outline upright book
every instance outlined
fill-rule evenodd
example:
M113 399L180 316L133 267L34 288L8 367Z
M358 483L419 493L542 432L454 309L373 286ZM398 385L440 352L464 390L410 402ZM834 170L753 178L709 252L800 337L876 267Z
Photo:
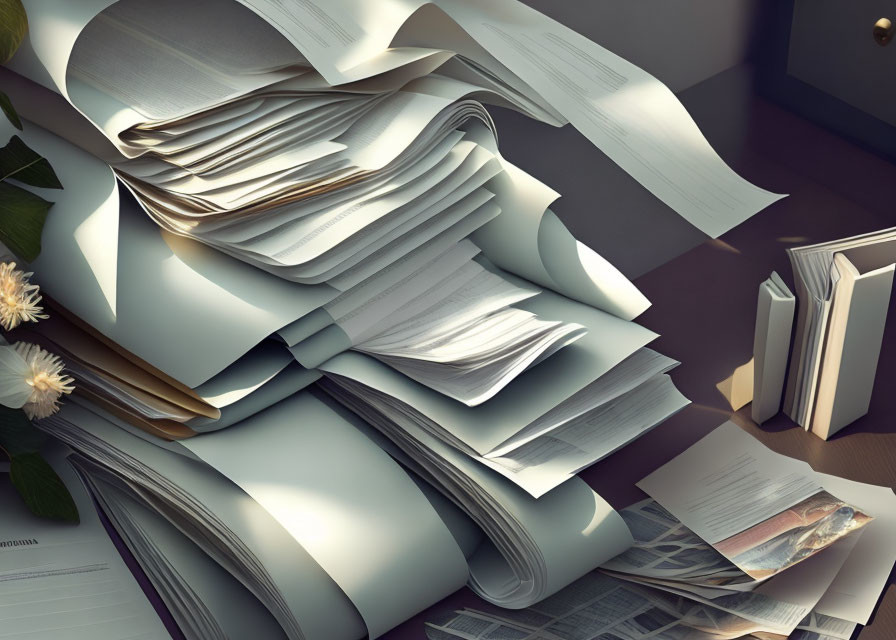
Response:
M794 295L776 272L772 272L771 276L759 286L754 343L754 389L752 407L752 416L754 421L760 424L777 414L780 409L785 377L796 302Z
M789 250L800 304L795 337L793 363L790 370L784 409L796 422L825 439L865 414L869 408L883 335L896 261L896 227L881 231Z

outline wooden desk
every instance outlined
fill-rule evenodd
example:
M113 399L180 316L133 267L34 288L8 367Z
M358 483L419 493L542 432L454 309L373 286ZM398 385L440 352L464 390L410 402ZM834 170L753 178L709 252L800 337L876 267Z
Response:
M792 283L791 270L784 251L787 246L824 241L896 225L896 198L879 197L883 186L896 187L896 167L758 99L752 105L752 144L737 168L747 179L791 195L717 241L710 241L636 281L654 305L639 320L663 335L655 344L657 349L683 362L673 377L680 390L695 404L601 465L585 472L584 478L616 507L626 505L641 496L632 486L642 475L678 454L729 417L773 450L809 462L815 470L873 484L896 488L896 306L892 302L870 412L826 443L780 415L759 428L751 419L749 405L734 414L716 385L751 358L757 287L774 268ZM896 637L896 592L893 573L889 585L871 624L857 636L862 640L891 639Z
M750 98L744 141L737 157L725 157L745 178L772 190L792 194L718 240L705 243L635 281L654 304L638 321L664 335L652 346L682 362L672 377L693 405L621 451L583 473L582 477L615 507L623 507L645 497L634 483L697 441L715 427L730 418L775 451L808 461L816 470L879 485L896 487L896 310L891 309L870 413L825 443L780 415L760 428L749 419L749 406L735 413L715 386L751 358L757 287L775 269L791 282L791 271L784 249L789 246L828 240L896 225L896 167L758 98ZM452 608L485 604L465 588L384 636L385 640L418 640L423 637L423 621ZM871 624L860 631L859 640L892 640L896 635L896 591L891 580ZM691 105L684 101L713 144L713 126L706 126L712 105Z

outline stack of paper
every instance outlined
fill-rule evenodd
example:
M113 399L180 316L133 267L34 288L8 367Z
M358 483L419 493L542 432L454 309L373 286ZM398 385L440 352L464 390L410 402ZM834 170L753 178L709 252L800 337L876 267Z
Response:
M771 452L737 426L729 421L638 484L660 504L650 501L631 506L623 515L636 539L635 547L603 566L615 575L714 604L747 592L802 606L804 616L811 611L858 624L867 624L896 559L896 496L890 488L873 486L815 472L808 464Z
M292 283L154 227L126 197L119 208L90 209L77 201L87 194L77 187L67 191L69 215L48 218L42 256L34 265L44 290L56 304L51 321L24 328L20 338L39 340L69 357L89 411L72 405L42 425L115 476L93 482L96 487L126 480L141 502L180 528L264 602L289 637L299 637L297 627L325 628L336 605L321 606L310 620L312 604L298 605L308 590L346 589L350 594L333 616L359 620L344 608L364 609L357 631L332 631L311 637L352 637L381 632L467 583L491 601L516 608L536 602L627 547L632 542L618 514L573 474L649 429L686 403L663 374L676 363L643 347L657 336L638 325L512 277L477 257L478 249L468 239L450 244L433 259L414 253L342 294L330 286ZM350 532L350 540L319 548L325 539L296 519L295 505L314 487L324 497L307 502L307 518L331 517L317 512L322 504L357 503L358 470L371 477L389 477L367 458L345 458L345 467L334 464L347 450L310 447L336 435L344 419L296 391L321 375L294 362L323 353L320 370L334 371L344 359L363 363L416 390L421 401L463 412L481 410L480 425L505 413L511 420L505 435L493 434L496 457L488 465L408 424L405 439L393 452L451 499L437 513L386 518L404 531L418 531L427 518L438 533L429 552L395 528L378 535L363 557L407 553L404 561L419 563L418 553L447 558L453 566L426 570L445 576L439 584L398 584L388 598L401 607L390 610L380 590L387 577L377 565L356 587L348 583L362 562L334 565L346 546L365 549L354 537L368 535L400 491L368 482L372 512L350 527L334 513L327 526ZM268 575L280 552L267 537L256 542L251 524L222 521L229 509L251 515L256 527L263 514L286 531L289 554L307 553L321 568L310 575L327 577L299 588ZM53 155L65 184L99 186L115 196L111 173L95 160L37 128L28 127L36 148ZM507 462L513 454L563 439L585 448L583 454L552 459L521 489ZM164 550L154 551L137 529L126 534L171 597L190 602L203 586L182 590ZM222 497L200 492L199 481L162 461L188 457L231 490ZM446 510L487 541L465 554L449 550L455 539L442 522ZM418 351L459 371L453 380L416 366ZM166 451L147 431L167 439L188 437L176 452ZM116 260L103 264L107 237L118 236ZM123 529L134 529L133 518L119 508L116 520ZM640 393L648 393L657 405L641 415ZM296 451L304 451L323 467L298 464ZM302 477L267 477L264 473L298 470ZM282 566L291 575L307 575L305 568ZM440 394L408 376L441 386ZM339 500L326 492L339 486L345 492ZM547 358L556 344L577 340ZM316 423L323 433L304 433ZM588 517L587 536L578 522ZM249 440L227 444L242 433ZM412 483L403 492L421 491Z
M479 98L508 106L555 125L571 122L643 185L708 235L721 234L778 198L740 179L717 157L672 93L643 71L515 1L401 0L376 7L357 1L203 0L192 2L26 0L30 39L3 76L16 102L40 122L26 126L27 143L49 159L66 186L44 228L42 256L30 266L54 317L17 335L65 356L80 393L40 426L78 451L75 463L191 638L240 637L247 625L291 638L357 639L377 636L467 583L491 603L519 609L540 602L629 547L633 540L622 518L575 475L654 427L687 404L667 374L678 363L646 348L656 334L632 322L650 303L622 274L574 238L548 207L559 195L501 157L492 121ZM106 164L62 139L103 154ZM189 560L195 546L208 557ZM246 620L233 619L244 602Z
M743 181L718 158L673 94L653 77L578 34L514 0L483 5L471 0L405 0L391 3L382 11L372 11L360 0L290 4L260 0L202 0L186 10L172 0L150 3L139 0L104 1L72 6L50 0L26 0L31 24L31 43L13 63L13 68L65 96L129 157L138 156L150 144L168 142L165 127L220 106L238 103L222 117L245 115L248 98L258 98L256 106L266 98L339 89L347 100L354 93L374 94L397 89L450 61L442 70L475 87L477 97L497 96L502 102L556 125L570 122L662 200L706 233L716 236L779 198ZM322 140L329 140L327 126L338 128L340 109L316 113ZM272 120L296 135L307 121L290 130L283 111ZM219 143L237 142L249 135L250 127ZM200 141L212 139L220 129L203 131ZM262 140L278 151L285 150L270 138ZM268 121L249 120L264 132ZM147 135L121 134L136 127ZM170 151L184 150L177 142Z
M248 637L254 634L273 640L286 639L286 635L274 617L251 592L162 515L149 507L121 480L83 456L75 454L69 459L84 479L158 593L180 628L187 637L217 639Z
M57 161L57 171L67 184L84 186L64 191L60 201L70 212L67 218L49 218L43 236L44 253L34 264L38 281L59 310L49 322L22 328L19 338L45 344L69 357L80 389L126 412L133 421L158 434L174 438L229 425L296 392L320 376L310 368L351 347L372 352L418 380L467 403L478 403L493 395L521 371L580 337L584 330L575 323L545 320L509 305L539 293L530 285L513 285L473 261L480 249L466 239L421 247L340 293L334 286L293 284L192 242L159 230L126 197L120 200L112 172L99 161L33 125L25 135L30 145ZM506 342L502 349L488 337L478 338L468 329L492 322ZM94 208L100 194L107 194L100 208ZM109 257L107 242L113 242L117 250Z
M564 53L579 37L511 1L502 10L518 24L498 42L492 11L457 0L430 6L410 1L361 26L352 20L367 13L347 0L329 8L220 0L202 0L184 11L179 3L126 0L63 7L37 0L27 7L36 26L12 68L67 98L115 147L114 170L149 215L167 232L189 237L302 288L267 282L257 290L284 296L288 303L260 301L253 287L263 279L166 234L161 239L192 270L262 311L282 310L232 340L230 331L206 332L195 343L117 317L134 312L149 320L140 303L119 305L118 290L138 285L138 278L123 283L119 266L87 258L91 272L104 271L101 287L116 321L97 317L97 308L62 299L59 305L119 347L192 391L200 405L185 406L124 376L103 376L82 360L76 364L82 387L157 432L177 435L230 424L309 382L313 377L271 355L261 379L227 378L253 391L240 408L221 406L202 395L199 385L212 383L215 394L233 397L240 391L213 382L261 341L276 334L307 369L350 347L369 354L422 384L470 406L488 401L520 374L581 338L586 328L561 317L547 318L511 306L522 297L472 260L479 249L463 239L473 234L487 257L525 277L629 320L645 309L646 301L617 271L576 243L547 207L557 194L500 158L490 117L476 98L489 96L559 125L584 107L612 126L603 132L578 124L648 186L690 218L715 217L706 227L711 234L744 218L775 198L739 179L713 154L688 118L666 115L649 150L661 182L641 172L645 129L628 137L626 152L614 140L633 124L629 107L619 111L608 102L640 109L656 102L668 115L682 110L673 97L652 78L656 101L628 96L623 87L641 72L590 43L584 45L611 74L601 86L587 86L578 108L567 99L555 110L543 78L521 70L515 60L532 56L521 44L531 29L543 29L560 69L575 62ZM137 243L141 277L164 264L166 249L132 219L135 240L118 238L118 248L129 260ZM651 401L668 407L631 426L643 430L669 415L670 384L656 383ZM175 280L189 272L161 281L159 301L188 292L197 302L204 296ZM51 296L60 290L62 261L37 270ZM698 140L698 144L668 144L661 163L654 144L674 138ZM225 340L234 345L209 358L202 352ZM685 161L701 169L685 178L677 167ZM679 186L674 194L658 188L672 177ZM215 313L242 319L234 304ZM170 318L167 327L205 323ZM213 363L199 371L182 361ZM58 33L59 14L71 28ZM590 103L600 96L614 98L599 106ZM233 279L254 290L244 295ZM308 41L314 23L322 30ZM162 354L149 353L166 341ZM438 46L421 46L425 36ZM202 30L201 41L187 36Z
M626 640L658 637L694 640L749 637L787 637L793 640L849 640L858 624L867 624L896 559L896 497L891 490L815 473L808 465L768 451L730 421L638 484L654 497L620 511L635 540L630 548L556 594L522 611L487 612L468 609L445 614L427 623L426 635L433 640L483 640L496 637L540 639L600 637L609 640Z
M466 408L447 401L370 360L353 354L337 356L320 367L327 378L320 383L329 394L374 425L411 456L425 456L426 467L452 466L451 459L441 451L452 450L465 460L473 460L510 480L535 498L540 498L581 471L647 432L688 404L664 373L678 363L648 349L635 347L634 353L616 365L611 359L605 374L599 369L568 371L576 359L599 350L584 340L570 350L570 357L547 363L537 373L558 376L562 385L542 385L543 376L525 375L505 389L501 395L480 407ZM576 394L564 395L581 384L586 384ZM619 354L603 353L611 358Z
M334 637L359 637L368 631L373 637L454 591L467 581L488 600L519 607L538 601L630 545L631 537L619 516L579 479L538 503L512 486L467 463L474 478L484 478L491 493L480 495L484 505L475 514L485 533L447 501L424 490L381 449L365 425L342 417L322 400L304 392L232 428L167 445L149 435L72 404L42 423L42 428L80 450L93 462L79 465L94 484L117 485L174 524L259 598L291 637ZM179 580L166 570L166 552L152 550L144 560L158 574L168 573L169 592ZM123 530L135 528L127 515L116 518ZM115 494L99 487L104 500L117 501ZM584 532L579 523L584 517L591 523ZM127 537L145 538L138 530ZM113 514L129 507L113 506ZM332 627L337 618L345 628Z
M493 638L517 638L529 640L553 640L557 638L600 638L604 640L647 640L651 638L698 640L733 640L746 637L765 638L770 637L794 640L849 640L856 626L852 623L813 612L801 620L794 617L795 608L783 602L774 603L752 596L721 606L713 606L656 589L626 582L596 572L584 577L560 593L535 606L522 611L489 612L467 609L445 614L426 623L426 636L431 640L489 640Z
M33 125L23 134L29 145L55 160L56 171L68 186L56 200L67 215L49 217L42 236L43 252L30 266L41 274L36 278L50 302L51 318L45 322L21 326L14 338L41 343L64 356L78 382L79 391L128 415L132 421L164 437L179 437L230 424L294 393L319 377L296 363L285 346L268 340L276 331L338 295L329 287L304 287L278 279L195 243L162 232L127 198L120 198L112 171L97 159Z

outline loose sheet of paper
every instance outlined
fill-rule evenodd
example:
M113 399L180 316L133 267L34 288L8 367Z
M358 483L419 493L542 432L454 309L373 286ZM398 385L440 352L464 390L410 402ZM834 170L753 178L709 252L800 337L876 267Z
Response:
M1 638L33 638L37 640L50 640L63 634L66 640L95 640L99 638L125 638L136 640L164 640L170 636L106 533L87 490L66 459L65 451L61 447L48 454L49 460L71 493L79 511L81 522L76 525L40 518L29 513L6 476L0 484L0 633Z
M726 422L686 451L637 484L685 525L753 578L765 578L782 571L868 524L872 520L859 505L849 504L827 492L818 476L806 463L776 454L763 446L732 422Z
M716 154L673 93L653 76L568 28L514 0L499 0L485 4L471 0L438 0L434 3L465 31L492 59L474 60L486 69L497 61L504 67L490 70L497 76L514 74L538 96L550 98L550 105L633 177L705 234L716 237L782 197L754 186L733 172ZM271 19L332 83L352 79L351 67L381 55L411 13L428 3L418 0L388 2L383 11L369 12L360 0L342 0L334 3L309 2L286 10L280 3L258 0L243 0ZM462 51L468 46L442 42L443 47ZM426 34L415 34L417 43L426 43Z

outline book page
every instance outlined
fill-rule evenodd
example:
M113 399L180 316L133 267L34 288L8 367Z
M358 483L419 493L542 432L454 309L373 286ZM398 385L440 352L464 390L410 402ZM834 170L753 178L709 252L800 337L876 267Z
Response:
M500 0L484 5L473 0L440 0L435 2L488 52L542 96L552 96L552 105L591 141L645 187L705 234L715 238L783 196L762 190L739 177L716 154L679 101L662 83L641 69L560 24L514 0Z
M637 351L590 384L528 425L522 430L487 454L489 458L503 455L528 442L594 410L631 391L658 374L665 373L677 366L678 362L646 347Z
M561 319L584 326L589 331L574 343L519 376L494 398L476 407L470 408L431 391L370 358L357 353L343 353L321 366L322 370L348 377L396 398L416 409L481 455L485 455L531 422L598 378L655 338L654 333L636 324L572 301L550 291L545 291L539 295L515 304L518 308L529 311L546 320ZM524 288L530 286L506 273L501 273L505 279Z

